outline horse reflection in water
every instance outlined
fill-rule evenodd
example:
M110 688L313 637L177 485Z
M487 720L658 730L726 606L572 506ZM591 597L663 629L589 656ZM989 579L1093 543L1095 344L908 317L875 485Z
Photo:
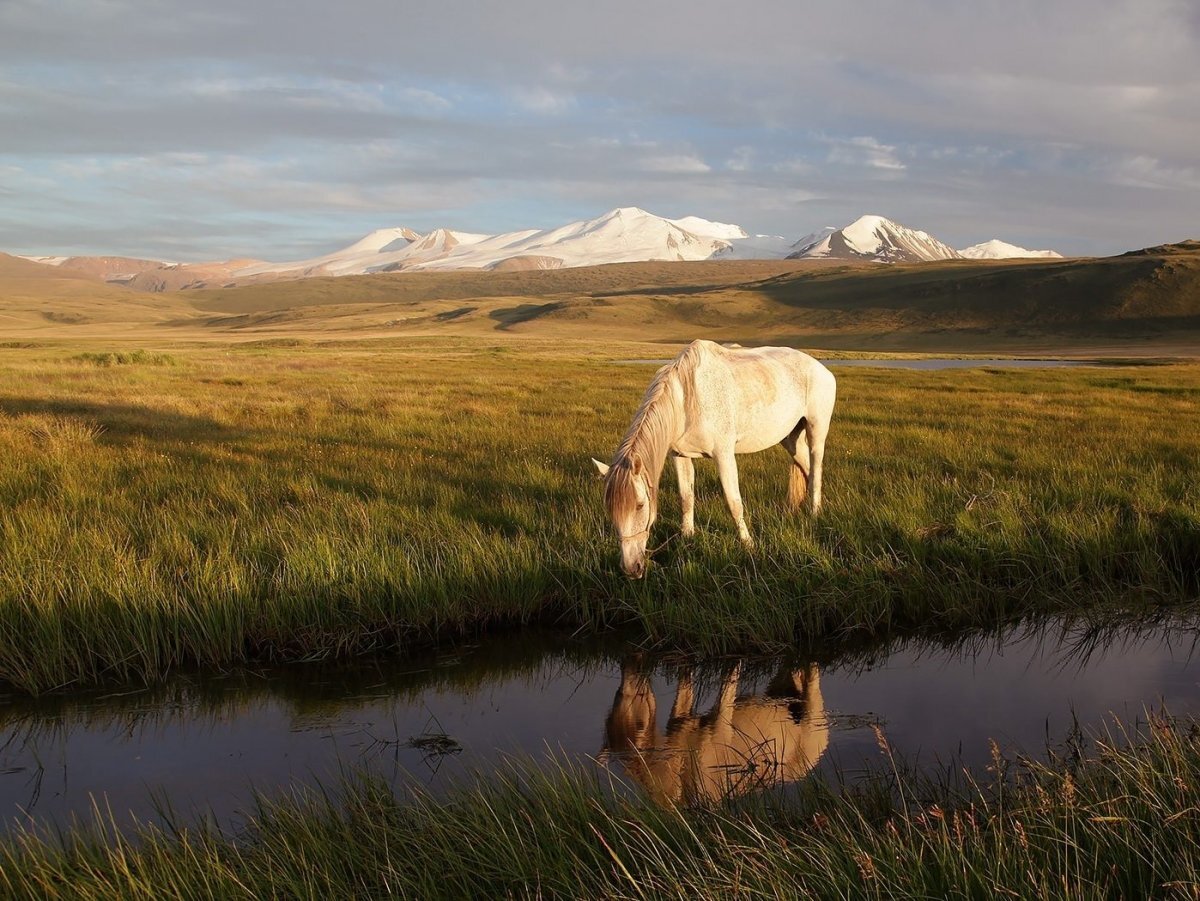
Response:
M599 757L603 764L612 756L620 760L629 774L661 805L710 803L764 787L800 780L812 770L828 745L828 729L816 666L779 670L764 696L737 697L740 663L724 674L713 709L702 715L695 711L694 675L689 669L680 675L665 734L659 735L656 722L657 702L647 669L636 656L623 663L621 684L606 724L606 744Z

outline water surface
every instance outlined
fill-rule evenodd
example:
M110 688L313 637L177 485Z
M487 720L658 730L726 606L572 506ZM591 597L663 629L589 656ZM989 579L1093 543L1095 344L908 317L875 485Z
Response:
M1112 365L1101 361L1072 359L986 358L964 359L956 358L901 359L883 358L854 358L850 359L829 359L820 361L831 367L868 367L917 370L934 370L980 368L1047 368ZM614 361L617 365L665 365L673 359L659 359L634 359Z
M456 782L502 767L510 755L566 759L653 779L663 793L707 790L671 765L668 752L688 748L721 766L719 749L738 744L720 730L735 720L758 741L741 741L739 755L778 746L783 779L801 779L812 769L851 774L881 763L875 725L902 757L921 766L987 765L991 739L1007 750L1037 755L1066 736L1074 722L1098 728L1112 713L1131 723L1165 704L1173 714L1200 714L1200 661L1193 653L1197 629L1164 626L1097 643L1082 633L1050 629L979 640L954 650L911 642L874 659L721 661L694 667L681 660L632 655L616 648L511 636L411 663L374 662L335 670L313 667L177 681L155 690L97 693L34 700L13 696L0 698L0 811L6 828L29 819L66 825L73 816L89 817L94 800L123 824L132 816L153 820L158 806L169 806L185 823L209 814L228 824L250 808L252 787L269 795L301 785L333 784L349 769L365 768L397 785L418 784L439 793Z

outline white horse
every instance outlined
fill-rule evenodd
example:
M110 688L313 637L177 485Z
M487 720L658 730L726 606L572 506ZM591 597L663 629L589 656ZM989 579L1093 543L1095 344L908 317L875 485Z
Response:
M714 458L725 496L742 542L752 545L739 488L735 454L758 452L779 443L793 459L787 498L792 509L799 510L808 495L814 517L820 510L823 452L836 397L836 378L818 361L801 351L779 347L728 349L710 341L698 340L656 373L610 465L592 459L605 481L604 501L621 544L622 570L632 578L642 578L647 568L646 544L657 515L658 485L668 452L674 457L682 505L682 535L694 534L694 457Z

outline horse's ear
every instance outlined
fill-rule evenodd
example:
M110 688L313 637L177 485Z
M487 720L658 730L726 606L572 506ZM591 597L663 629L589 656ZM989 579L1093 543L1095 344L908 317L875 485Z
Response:
M610 468L609 465L605 464L598 460L592 457L592 462L598 471L601 478L604 478L608 473Z
M640 474L643 470L643 463L640 456L636 456L633 458L632 471L634 475Z

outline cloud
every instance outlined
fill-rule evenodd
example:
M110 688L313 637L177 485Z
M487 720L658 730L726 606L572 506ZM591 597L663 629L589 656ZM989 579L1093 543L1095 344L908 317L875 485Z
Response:
M738 172L744 172L748 170L752 167L754 156L754 150L753 146L744 145L734 148L730 156L725 163L725 168L731 171Z
M0 249L129 249L132 238L177 228L205 257L245 239L239 253L286 253L317 240L323 229L363 229L416 221L490 230L552 224L624 203L736 221L752 231L798 234L878 208L953 241L976 221L1019 244L1030 231L1043 246L1059 234L1077 250L1114 251L1187 234L1200 204L1194 159L1196 110L1200 107L1200 16L1191 0L1014 0L965 5L936 0L817 6L760 0L753 15L735 15L715 0L560 5L551 14L535 0L447 0L428 7L362 0L350 10L315 0L294 0L284 17L273 5L221 0L187 4L176 0L62 0L52 17L41 0L8 0L0 5ZM60 241L31 248L57 230Z
M575 98L568 94L551 90L544 87L533 87L531 88L520 88L513 92L517 102L522 108L535 113L546 115L554 115L561 114L571 109L575 104Z
M893 173L907 169L906 165L897 158L895 146L883 144L873 137L860 136L847 139L832 138L827 140L831 145L828 157L829 162L855 166L861 166Z
M1200 168L1192 166L1170 166L1153 157L1145 155L1137 155L1112 162L1107 168L1114 183L1129 187L1159 190L1173 190L1200 191Z
M669 174L694 174L707 173L712 171L710 166L696 156L687 154L675 154L673 155L660 155L647 157L641 162L640 166L644 171Z

